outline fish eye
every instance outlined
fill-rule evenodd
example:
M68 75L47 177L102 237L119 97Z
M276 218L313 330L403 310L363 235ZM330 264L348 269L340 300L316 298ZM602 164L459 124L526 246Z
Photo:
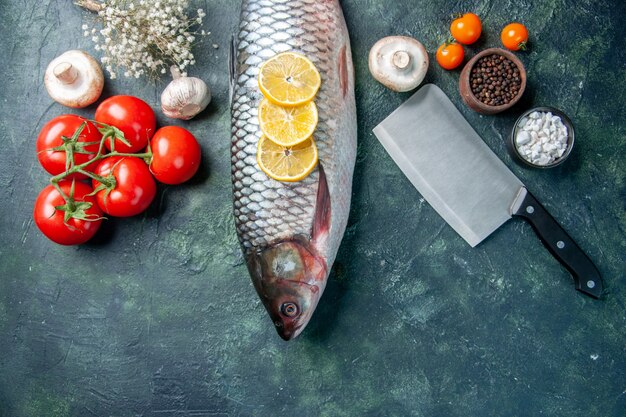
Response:
M298 307L295 303L291 302L286 302L281 305L281 309L280 309L282 314L287 317L294 317L298 315L299 311Z

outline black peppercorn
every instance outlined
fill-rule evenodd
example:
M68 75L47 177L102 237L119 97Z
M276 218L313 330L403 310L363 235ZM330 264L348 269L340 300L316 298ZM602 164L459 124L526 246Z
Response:
M493 54L482 58L477 61L470 74L470 85L472 93L482 102L488 105L502 105L507 104L516 97L521 85L520 71L512 61L501 55Z

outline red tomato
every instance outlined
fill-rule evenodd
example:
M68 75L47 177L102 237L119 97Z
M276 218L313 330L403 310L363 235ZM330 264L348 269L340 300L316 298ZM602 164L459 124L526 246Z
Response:
M67 202L53 185L49 185L42 190L37 198L34 208L34 219L37 226L46 237L59 244L66 245L75 245L84 243L93 237L101 225L103 213L97 204L94 196L85 196L94 190L88 185L81 182L74 182L73 199ZM72 181L59 181L59 187L67 197L71 197ZM74 214L65 222L65 215L67 211Z
M481 35L482 27L481 21L479 17L472 13L467 13L453 20L450 27L450 31L453 37L460 43L465 45L469 45L477 41Z
M115 140L115 150L124 153L135 153L145 148L156 129L156 121L155 114L151 107L141 99L131 96L117 95L119 96L113 96L103 101L96 110L95 116L95 120L115 127L122 131L126 140L130 143L130 147L118 140ZM106 145L107 149L111 150L111 144L112 140L107 140Z
M111 173L114 179L107 189L101 189L96 195L98 204L104 212L112 216L121 217L134 216L144 211L152 202L156 194L156 183L149 170L148 166L142 159L135 157L114 156L105 158L96 168L95 174L107 178ZM102 183L92 179L94 190Z
M462 46L455 42L450 43L445 43L441 45L438 49L436 53L436 57L437 61L441 67L447 70L453 69L457 67L463 62L464 56L464 50Z
M197 171L199 167L201 156L201 149L195 137L188 131L182 127L172 126L168 126L159 129L151 140L152 160L150 164L150 170L159 182L167 184L180 184L190 179Z
M40 163L43 168L52 175L57 175L66 171L66 151L62 150L51 150L64 144L63 137L68 138L72 138L75 133L86 120L81 117L74 115L61 115L50 120L43 128L39 134L36 144L37 154ZM66 146L73 153L75 165L79 165L91 160L95 157L98 150L100 141L102 136L96 127L92 123L88 122L75 142L68 142ZM76 173L65 178L69 179L75 178L77 179L86 178L84 174ZM95 163L84 168L87 171L93 171ZM79 153L82 151L92 152L92 154ZM97 142L92 145L83 145L90 142Z

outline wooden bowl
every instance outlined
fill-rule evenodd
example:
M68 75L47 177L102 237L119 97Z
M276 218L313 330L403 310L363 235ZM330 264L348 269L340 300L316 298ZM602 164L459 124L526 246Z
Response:
M526 71L521 61L512 53L506 50L499 48L490 48L482 51L473 57L465 66L460 74L459 87L461 96L467 105L475 111L484 114L494 114L499 113L508 109L515 105L519 100L523 94L526 87ZM520 74L521 84L517 95L507 104L495 106L488 105L480 101L472 92L470 84L470 74L477 61L483 57L488 56L494 54L501 55L513 62L518 69Z

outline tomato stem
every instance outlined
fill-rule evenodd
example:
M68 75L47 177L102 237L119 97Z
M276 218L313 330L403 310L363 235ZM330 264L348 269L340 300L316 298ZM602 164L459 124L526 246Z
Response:
M59 180L57 180L55 181L53 177L51 180L50 180L54 188L56 189L66 202L68 201L69 197L63 191L58 184Z
M112 152L108 154L107 153L106 157L114 156L131 157L137 157L143 159L152 157L152 153L151 152L139 153L128 153Z
M129 142L125 139L123 133L118 128L93 120L89 121L99 125L98 129L102 134L98 150L93 158L81 164L76 165L74 157L76 153L90 153L84 151L84 146L96 144L98 142L82 144L79 144L78 139L83 130L87 126L87 121L81 124L71 138L64 137L64 149L66 153L66 171L50 178L50 182L61 195L66 202L67 208L72 205L72 197L65 194L59 186L59 182L74 174L79 173L84 175L99 182L108 188L114 188L115 185L107 178L96 174L86 169L89 166L106 158L115 156L124 157L136 157L144 160L148 165L152 157L152 153L149 144L146 152L140 153L127 153L114 151L114 143L118 140L127 145L130 146ZM105 142L110 139L111 141L111 152L106 153L105 148Z
M78 171L78 172L101 183L106 183L107 181L107 179L106 178L92 172L83 170L82 169Z

